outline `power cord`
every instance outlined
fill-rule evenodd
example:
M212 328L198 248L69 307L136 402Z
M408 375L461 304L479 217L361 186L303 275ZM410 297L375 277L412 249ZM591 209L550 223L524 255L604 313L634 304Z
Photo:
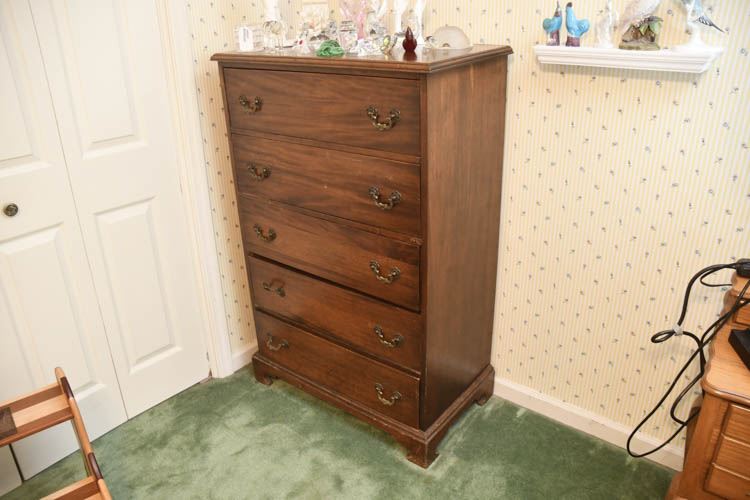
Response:
M676 410L685 397L702 378L705 372L706 358L704 350L732 317L736 312L750 304L750 296L745 298L746 293L750 287L750 280L744 287L732 307L705 330L700 337L693 333L682 329L687 314L689 299L694 285L697 281L708 287L720 287L729 285L719 285L705 282L706 278L722 270L732 269L743 275L747 272L748 260L744 259L732 264L720 264L707 267L695 274L687 285L680 316L676 324L672 329L659 332L651 337L651 342L657 344L665 342L673 337L687 336L696 343L697 348L684 364L665 393L654 407L634 429L628 438L626 447L629 454L635 458L642 458L657 452L668 444L698 415L699 411L692 413L687 419L683 420L676 415ZM644 453L636 453L631 449L632 441L641 428L646 424L666 401L696 357L699 357L699 373L680 393L676 398L670 409L670 416L679 426L677 430L660 445Z

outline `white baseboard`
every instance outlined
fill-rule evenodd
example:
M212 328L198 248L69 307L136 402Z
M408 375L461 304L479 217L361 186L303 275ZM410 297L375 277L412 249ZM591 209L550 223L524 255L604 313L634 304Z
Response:
M500 377L495 377L494 395L571 427L620 447L624 448L631 429L619 423L581 408L554 398L532 389ZM683 448L675 445L669 445L649 457L653 461L678 471L682 469L683 459ZM636 437L633 442L635 450L644 450L652 448L661 443L659 439L648 436Z
M232 354L232 367L233 373L248 365L251 361L254 354L258 349L257 342L253 341L253 342L245 346L238 352Z

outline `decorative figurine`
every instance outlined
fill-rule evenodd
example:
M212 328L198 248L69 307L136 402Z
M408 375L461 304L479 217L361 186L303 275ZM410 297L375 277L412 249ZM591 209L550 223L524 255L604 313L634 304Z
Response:
M340 8L342 20L352 20L357 28L358 39L362 39L365 38L365 26L368 9L367 0L341 0Z
M426 6L427 0L417 0L409 18L409 24L414 27L413 30L418 43L419 44L424 44L424 11Z
M615 8L614 8L612 0L606 0L606 4L602 15L597 24L596 30L597 42L596 46L600 48L613 48L612 37L613 28L617 25L619 15Z
M712 27L723 33L725 32L715 24L706 16L701 0L680 0L686 10L686 18L687 30L690 34L691 38L688 44L682 45L675 48L682 49L680 50L698 48L709 48L710 46L704 43L701 37L700 30L703 26Z
M326 8L321 9L319 5L305 5L300 12L302 27L300 32L294 44L295 50L301 53L316 52L323 42L338 39L338 29L335 21L328 19L328 12Z
M544 19L543 24L543 28L548 35L547 46L560 46L560 29L562 25L562 15L560 5L558 0L554 16L551 18Z
M353 22L349 20L341 21L341 24L338 30L338 38L341 46L346 52L350 52L356 47L358 38L357 29Z
M472 47L470 39L460 28L453 26L444 26L437 29L434 34L426 39L425 50L466 50Z
M325 40L316 51L316 55L319 57L324 57L328 58L337 57L342 57L345 53L344 49L340 45L337 40Z
M663 20L656 16L649 16L635 24L631 24L628 30L622 37L622 41L619 46L620 49L633 50L660 50L659 39Z
M380 50L383 55L389 56L392 52L392 50L395 46L397 42L397 36L385 35L381 40Z
M631 1L624 10L618 26L621 35L623 35L629 31L632 25L636 25L640 26L642 21L651 16L656 11L662 0L631 0Z
M369 6L366 19L367 27L367 33L371 38L382 39L388 32L385 19L388 9L389 0L369 0Z
M393 19L393 24L391 27L391 31L400 35L403 33L403 15L407 8L409 0L394 0Z
M283 48L285 41L285 35L286 27L281 18L281 13L278 0L265 0L265 22L263 23L264 41L264 49L277 50Z
M578 20L575 15L572 2L568 2L566 6L566 19L565 21L568 34L566 42L566 46L575 47L580 47L580 37L588 31L590 27L590 23L589 20L585 19Z
M405 34L405 38L403 42L403 47L406 53L415 53L416 47L417 49L418 44L417 40L412 31L411 27L408 27Z

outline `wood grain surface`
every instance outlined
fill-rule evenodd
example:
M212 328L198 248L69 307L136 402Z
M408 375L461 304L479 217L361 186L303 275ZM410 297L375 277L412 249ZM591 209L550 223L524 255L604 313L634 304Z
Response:
M306 215L284 208L277 203L241 196L239 202L245 247L248 252L257 254L393 303L415 310L419 309L419 247L395 241L391 239ZM384 275L397 268L400 272L398 276L391 284L380 282L370 267L371 262L378 262ZM257 224L267 235L272 229L276 235L274 241L265 241L257 236L253 230Z
M414 235L420 235L420 165L403 163L377 157L354 154L328 149L246 136L232 136L237 188L240 193L255 195L346 219ZM371 188L378 188L384 202L394 193L398 193L400 201L390 210L380 209L369 194Z
M260 312L256 316L259 345L259 350L263 356L290 369L299 374L349 398L359 401L382 413L412 426L418 426L419 412L419 379L406 373L373 360ZM400 394L399 399L389 406L378 399L376 384L382 385L384 398L388 401L396 393ZM275 351L268 346L278 347L281 342L286 342L289 346Z
M282 317L318 333L331 336L361 352L420 373L422 368L423 335L420 315L392 305L373 299L292 270L257 258L248 258L255 307ZM382 344L375 330L379 327L390 344L397 337L403 339L393 347Z
M323 75L315 73L224 69L224 75L231 129L257 130L292 137L311 138L322 141L408 154L418 154L420 131L419 88L415 81L343 75ZM368 106L374 106L380 111L383 121L393 109L400 111L400 120L391 130L377 131L367 113ZM249 113L239 104L240 95L253 100L256 96L262 98L262 109L255 113Z

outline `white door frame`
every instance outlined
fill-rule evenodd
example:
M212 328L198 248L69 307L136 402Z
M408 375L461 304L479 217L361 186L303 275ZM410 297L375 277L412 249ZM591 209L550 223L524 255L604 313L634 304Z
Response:
M210 200L202 133L200 126L196 82L194 71L187 4L181 1L165 0L156 0L163 43L164 59L169 66L166 70L169 88L174 91L172 106L177 135L181 190L193 245L192 252L199 284L204 322L205 342L212 375L218 378L227 377L234 372L224 298Z

